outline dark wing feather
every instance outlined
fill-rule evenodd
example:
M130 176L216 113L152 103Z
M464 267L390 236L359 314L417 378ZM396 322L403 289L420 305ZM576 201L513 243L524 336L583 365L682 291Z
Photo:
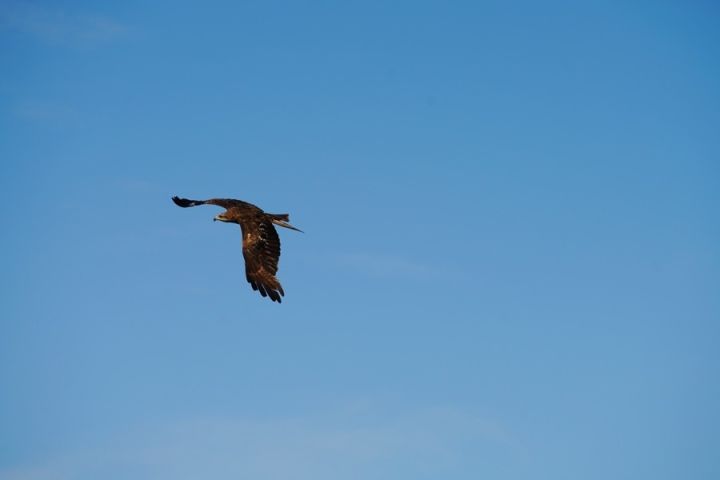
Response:
M235 207L241 207L252 206L252 204L240 200L216 198L205 200L194 200L182 198L175 196L171 198L175 204L181 207L185 208L208 204L215 205L228 209Z
M278 263L280 255L280 241L277 233L271 221L259 216L241 222L241 226L243 238L243 254L245 261L246 277L253 289L259 291L263 297L268 296L274 301L280 303L284 292L280 283L275 276L278 269Z

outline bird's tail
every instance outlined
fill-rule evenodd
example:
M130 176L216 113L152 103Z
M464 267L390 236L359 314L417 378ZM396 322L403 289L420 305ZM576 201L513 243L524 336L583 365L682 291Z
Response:
M273 224L286 228L290 229L304 233L303 231L295 227L288 223L289 219L289 214L267 214L270 218Z

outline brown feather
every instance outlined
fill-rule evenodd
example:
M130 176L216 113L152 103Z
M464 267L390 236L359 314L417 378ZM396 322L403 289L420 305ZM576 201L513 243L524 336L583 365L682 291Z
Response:
M284 292L280 283L276 277L281 249L279 237L271 222L264 217L245 218L240 224L243 238L243 255L245 260L246 278L253 288L258 290L262 296L269 296L273 301L280 302Z
M172 201L177 205L184 208L208 204L226 208L226 211L215 219L240 224L242 236L242 249L245 262L246 278L253 290L258 291L263 297L267 297L280 304L285 293L279 281L276 277L281 250L279 237L273 223L290 229L299 230L287 223L290 215L284 214L268 214L255 205L243 201L232 199L222 199L192 200L173 196Z

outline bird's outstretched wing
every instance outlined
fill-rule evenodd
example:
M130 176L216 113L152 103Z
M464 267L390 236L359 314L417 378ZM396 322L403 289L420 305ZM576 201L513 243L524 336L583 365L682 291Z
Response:
M245 262L246 277L252 288L260 292L263 297L269 296L274 301L281 303L281 298L284 294L283 288L275 275L278 269L278 263L281 251L279 237L271 221L266 218L255 218L241 223L241 227L243 239L243 254Z
M215 198L206 200L194 200L182 198L175 196L171 198L175 204L184 208L207 204L219 206L228 209L235 207L250 205L248 203L240 200Z

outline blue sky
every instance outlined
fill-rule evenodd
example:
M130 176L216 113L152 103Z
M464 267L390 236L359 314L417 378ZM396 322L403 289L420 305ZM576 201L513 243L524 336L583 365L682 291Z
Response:
M717 433L720 429L720 217L720 136L720 32L713 2L430 2L117 2L5 2L0 6L0 161L2 273L0 283L0 479L256 479L708 479L720 476ZM242 198L275 213L287 212L305 234L284 230L279 276L288 295L280 306L252 292L244 280L239 228L212 222L214 206L183 210L170 203L170 196Z

